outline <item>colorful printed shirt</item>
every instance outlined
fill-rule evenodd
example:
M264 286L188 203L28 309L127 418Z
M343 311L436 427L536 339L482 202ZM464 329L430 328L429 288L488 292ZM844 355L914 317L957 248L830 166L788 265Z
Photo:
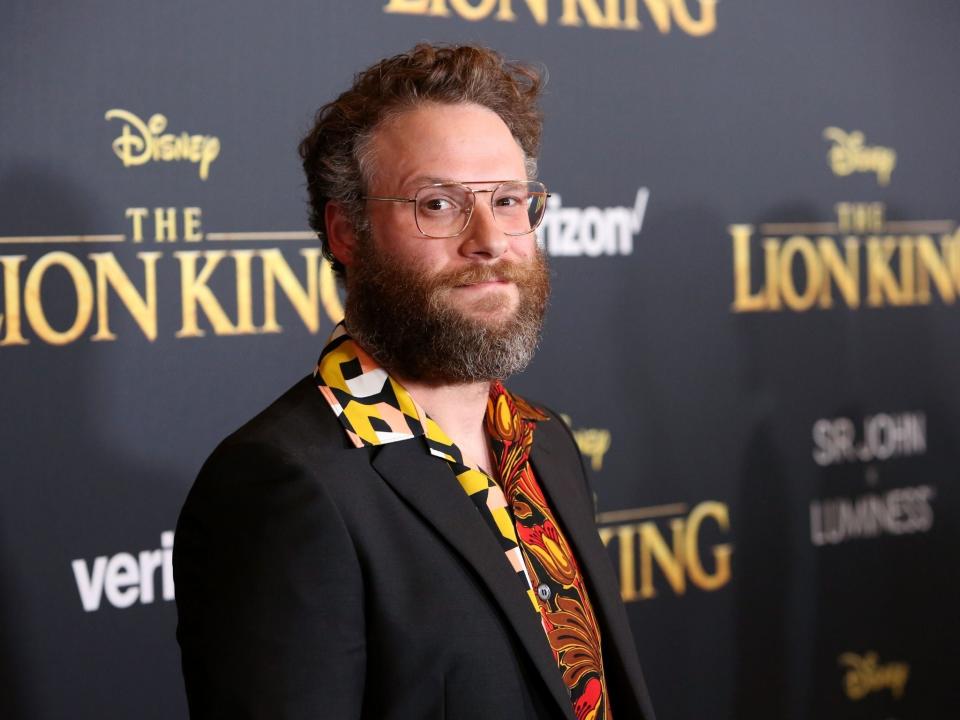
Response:
M583 578L572 551L538 483L529 460L535 424L550 418L520 398L512 395L498 382L492 383L487 405L485 425L497 465L496 481L463 455L456 445L424 411L410 394L353 341L342 324L336 327L320 357L314 376L318 388L340 421L354 447L360 448L423 437L426 451L447 463L500 545L519 582L518 592L525 592L540 619L578 720L608 720L612 719L603 671L600 633Z

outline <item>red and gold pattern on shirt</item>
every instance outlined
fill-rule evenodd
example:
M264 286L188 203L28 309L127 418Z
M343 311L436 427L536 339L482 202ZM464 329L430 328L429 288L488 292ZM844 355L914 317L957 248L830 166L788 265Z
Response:
M535 423L548 417L518 397L513 396L498 382L491 386L486 416L486 427L495 455L498 473L504 493L511 508L524 559L532 586L536 589L539 608L544 629L570 695L576 720L612 720L603 669L600 632L588 595L584 579L572 551L557 522L537 481L529 460Z

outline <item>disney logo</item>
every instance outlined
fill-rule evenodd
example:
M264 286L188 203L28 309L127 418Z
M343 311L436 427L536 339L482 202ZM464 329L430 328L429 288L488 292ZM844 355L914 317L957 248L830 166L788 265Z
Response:
M145 122L131 112L120 109L110 109L105 114L105 120L117 119L124 122L121 133L112 143L112 149L125 167L141 165L151 162L187 161L197 164L201 180L207 180L210 166L219 154L221 146L218 137L183 132L178 134L164 132L168 125L167 116L158 113L153 115Z
M847 176L855 172L872 172L876 174L878 184L884 186L888 185L896 163L896 152L891 148L879 146L866 146L864 133L860 131L847 132L837 127L827 127L823 133L824 138L834 143L829 150L828 158L833 174L840 176Z
M570 416L561 413L562 419L572 430L578 448L582 454L590 458L592 470L598 471L602 469L603 459L611 444L612 439L609 429L591 428L572 429L572 422Z
M859 700L870 693L889 689L896 699L902 697L909 674L909 664L900 662L880 664L877 652L871 651L862 656L851 652L845 652L839 656L839 663L848 669L844 677L845 692L850 700Z

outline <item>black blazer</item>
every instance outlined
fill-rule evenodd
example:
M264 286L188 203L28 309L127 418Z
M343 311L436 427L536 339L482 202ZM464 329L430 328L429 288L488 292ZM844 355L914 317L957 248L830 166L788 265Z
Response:
M540 623L493 536L445 463L427 454L420 439L355 449L309 376L219 446L205 464L186 501L177 526L174 557L179 643L190 711L193 718L346 719L576 719ZM531 459L537 476L585 574L602 635L603 659L615 720L654 720L614 572L596 531L582 460L567 427L555 417L537 425Z

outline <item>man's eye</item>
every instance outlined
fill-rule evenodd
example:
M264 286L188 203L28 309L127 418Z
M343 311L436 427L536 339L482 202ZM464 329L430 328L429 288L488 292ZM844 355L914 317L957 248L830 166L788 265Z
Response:
M517 196L501 196L496 199L495 204L499 207L519 207L525 204L524 198Z
M421 208L430 212L441 212L455 209L456 205L452 199L447 197L434 197L426 199L421 202Z

